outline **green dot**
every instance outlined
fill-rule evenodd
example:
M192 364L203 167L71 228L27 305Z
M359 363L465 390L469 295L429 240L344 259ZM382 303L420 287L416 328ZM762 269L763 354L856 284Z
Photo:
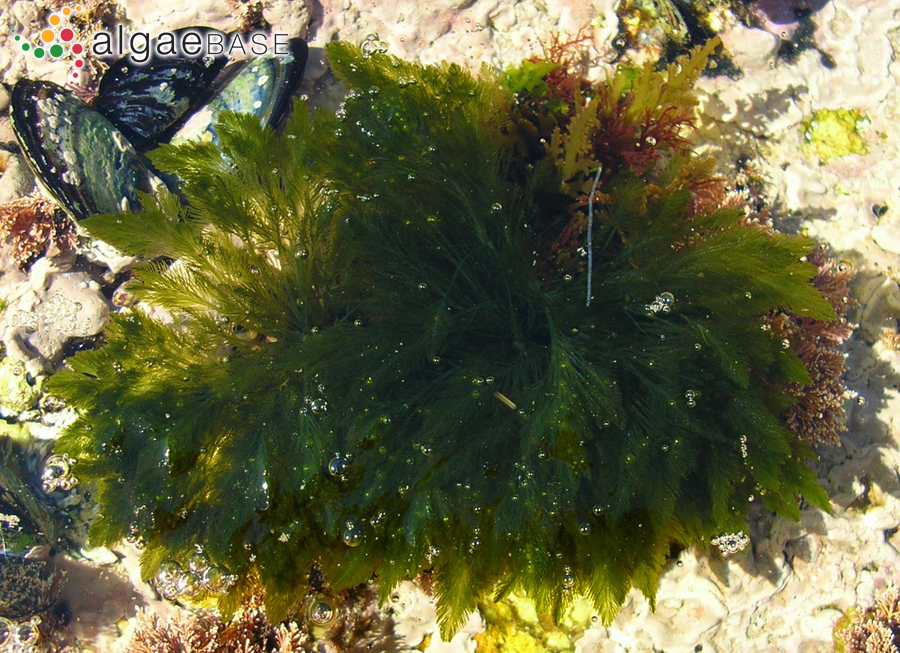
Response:
M43 58L45 51L41 48L39 47L34 49L34 55L38 58Z
M19 35L17 35L14 37L16 41L19 41L21 38L21 36Z
M62 55L63 51L63 47L58 44L54 44L50 49L50 54L54 57L58 57Z
M26 43L25 42L22 46L23 51L28 51L30 48L30 44Z

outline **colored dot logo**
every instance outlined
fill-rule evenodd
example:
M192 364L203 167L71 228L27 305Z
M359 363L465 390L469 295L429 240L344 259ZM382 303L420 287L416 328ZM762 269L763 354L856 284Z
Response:
M21 41L21 47L23 51L33 53L35 57L40 59L46 56L57 58L61 57L65 52L66 45L70 45L72 53L77 56L84 52L84 46L79 43L71 43L75 37L73 30L67 27L62 28L57 31L65 17L71 16L74 11L79 13L82 9L82 5L75 5L74 8L64 7L59 14L52 14L48 21L51 27L43 30L40 35L37 46L25 41L18 34L14 37L17 42ZM81 68L84 64L83 59L78 58L74 61L76 68ZM72 78L77 78L79 74L76 70L72 74Z

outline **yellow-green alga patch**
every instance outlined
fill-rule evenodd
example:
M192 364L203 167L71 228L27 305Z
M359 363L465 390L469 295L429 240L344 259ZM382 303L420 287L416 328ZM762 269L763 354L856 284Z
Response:
M487 624L486 631L476 636L479 646L478 651L515 651L523 653L540 652L569 652L574 650L576 640L591 625L594 612L590 602L582 597L575 599L562 616L557 626L549 615L539 614L533 601L521 593L514 593L497 602L486 600L478 605Z
M811 117L801 125L804 140L803 151L808 156L816 156L821 164L826 164L834 159L852 154L867 154L868 148L861 132L871 124L869 118L857 109L824 109L815 111Z
M9 357L4 357L0 362L0 405L6 412L16 414L29 409L35 405L41 393L41 383L29 381L24 364Z

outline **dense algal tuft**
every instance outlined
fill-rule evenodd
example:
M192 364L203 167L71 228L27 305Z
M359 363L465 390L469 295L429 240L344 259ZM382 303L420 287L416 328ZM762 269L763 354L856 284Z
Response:
M96 481L103 514L91 531L97 545L137 536L144 542L143 573L148 579L177 563L184 569L200 544L212 564L234 577L219 605L234 610L261 579L268 615L276 621L295 609L316 563L336 591L378 578L382 600L402 580L431 569L443 634L453 634L482 595L525 591L540 609L557 614L577 595L585 595L608 624L634 585L652 600L671 545L708 547L716 536L742 532L753 496L783 517L798 519L798 495L827 511L830 503L806 463L812 450L784 419L815 373L770 325L774 314L830 323L835 311L816 286L811 241L754 224L713 175L712 163L691 156L692 84L715 42L666 70L622 69L594 86L554 61L531 61L500 76L486 69L476 76L456 65L423 66L337 42L327 46L329 62L350 93L338 114L310 113L301 102L281 136L261 128L255 118L230 114L219 127L221 146L197 142L156 152L154 163L183 180L184 200L168 194L146 199L141 213L91 217L84 225L93 235L148 261L136 271L139 306L112 317L103 348L74 356L50 385L81 412L57 449L77 459L79 476Z

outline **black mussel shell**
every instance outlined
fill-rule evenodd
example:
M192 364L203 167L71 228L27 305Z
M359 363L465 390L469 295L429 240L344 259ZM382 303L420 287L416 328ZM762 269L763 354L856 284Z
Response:
M285 55L270 55L237 64L238 68L210 101L190 118L172 139L173 144L197 139L217 141L215 126L221 112L226 111L256 114L266 126L277 128L283 121L291 105L291 99L302 79L308 55L308 47L304 39L296 38L288 41L289 53Z
M46 190L78 221L99 213L111 213L139 209L136 191L153 192L163 183L148 169L127 139L112 123L69 91L51 82L22 79L14 86L11 102L11 117L14 131L30 165Z
M170 138L182 122L211 97L215 80L229 60L225 56L197 58L180 55L165 57L154 57L142 62L128 54L113 63L101 79L93 107L113 123L129 140L137 150L143 152ZM190 27L173 31L178 40L187 32L199 34L205 39L210 32L218 33L226 44L229 34L206 27ZM155 41L150 53L155 51Z

